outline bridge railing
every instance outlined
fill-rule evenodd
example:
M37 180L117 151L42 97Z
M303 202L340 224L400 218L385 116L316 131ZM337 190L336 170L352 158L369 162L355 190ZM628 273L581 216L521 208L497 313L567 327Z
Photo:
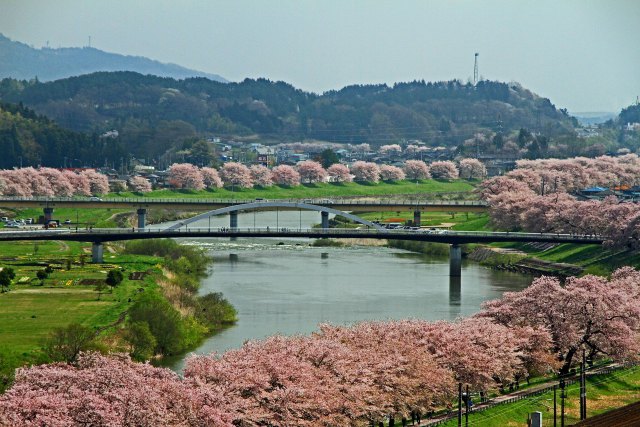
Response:
M62 228L46 230L39 229L2 231L0 235L8 237L16 237L30 235L38 235L49 236L62 233L73 234L108 235L113 235L137 233L154 234L161 236L176 236L194 234L217 233L224 233L230 235L242 233L250 233L254 235L270 235L277 234L281 236L305 234L311 236L318 235L339 237L346 234L376 237L378 238L382 235L389 239L395 236L421 235L467 237L471 239L475 238L519 241L547 239L559 242L566 241L574 242L579 241L591 242L605 240L607 236L593 235L584 235L553 233L496 232L416 229L389 229L379 230L372 228L333 228L327 229L315 228L277 227L240 227L236 228L224 227L190 227L186 226L179 229L168 231L162 229L148 228L143 229L127 228L98 228L88 229Z
M374 206L398 205L409 206L474 206L483 207L487 206L486 202L478 200L466 200L444 201L410 199L400 200L389 198L373 200L374 201L332 198L278 199L261 200L255 199L215 199L191 198L110 198L102 200L92 200L88 197L48 197L42 196L28 197L0 196L0 202L35 202L44 204L61 202L74 203L122 203L135 205L154 204L197 204L201 205L214 204L241 204L267 202L300 203L331 206L355 205Z

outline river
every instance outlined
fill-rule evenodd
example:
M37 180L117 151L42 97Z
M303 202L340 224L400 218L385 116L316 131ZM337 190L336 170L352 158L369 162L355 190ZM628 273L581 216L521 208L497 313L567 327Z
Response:
M259 339L276 334L308 334L316 330L319 323L327 322L343 325L365 320L416 318L431 320L450 320L477 312L482 302L499 297L503 292L521 290L530 284L532 278L524 275L487 269L473 262L463 262L462 279L450 280L448 273L448 257L436 257L383 247L364 246L320 248L310 247L308 239L289 240L267 239L240 239L236 241L225 239L184 240L185 244L197 245L207 249L214 260L211 274L201 282L200 293L221 292L238 310L238 323L207 339L194 353L206 354L240 347L246 340ZM318 213L302 212L267 212L255 214L242 214L239 219L239 226L264 226L297 227L306 227L320 219ZM224 217L211 219L211 227L228 226L228 219ZM183 360L171 362L172 369L182 370ZM206 220L194 226L206 226L210 221Z

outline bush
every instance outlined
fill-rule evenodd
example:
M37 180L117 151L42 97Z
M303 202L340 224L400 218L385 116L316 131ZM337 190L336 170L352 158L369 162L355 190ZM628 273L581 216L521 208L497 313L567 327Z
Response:
M180 313L167 301L156 294L150 293L143 294L139 300L133 305L129 311L129 327L138 322L146 322L151 333L157 342L153 352L165 355L176 354L185 348L184 341L184 330Z
M237 313L234 307L223 297L222 293L210 293L198 298L196 309L196 319L210 328L217 328L221 326L234 323L236 320Z
M69 363L74 363L80 352L91 350L96 348L95 337L95 332L89 328L80 324L73 323L65 327L56 328L52 331L47 338L43 346L44 351L51 361L63 361Z

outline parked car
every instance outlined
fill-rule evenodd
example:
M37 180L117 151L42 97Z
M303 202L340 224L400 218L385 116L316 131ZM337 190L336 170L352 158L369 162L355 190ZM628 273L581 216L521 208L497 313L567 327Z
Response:
M88 199L91 201L102 201L102 199L101 198L96 196L93 196Z
M70 219L66 219L64 222L64 224L65 224L67 225L72 223Z

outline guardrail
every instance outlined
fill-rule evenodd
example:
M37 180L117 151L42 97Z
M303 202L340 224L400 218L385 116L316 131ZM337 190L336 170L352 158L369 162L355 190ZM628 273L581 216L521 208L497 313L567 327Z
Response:
M153 204L193 204L197 205L218 204L227 204L231 205L264 202L279 202L302 203L339 206L344 205L383 206L387 205L408 206L471 206L486 207L488 203L478 200L434 201L426 200L422 201L414 199L400 200L388 198L372 201L354 200L335 198L274 199L214 199L192 198L110 198L99 200L93 200L89 198L67 197L4 197L0 197L0 202L33 202L46 204L51 203L102 203L106 204L121 203L136 205Z

